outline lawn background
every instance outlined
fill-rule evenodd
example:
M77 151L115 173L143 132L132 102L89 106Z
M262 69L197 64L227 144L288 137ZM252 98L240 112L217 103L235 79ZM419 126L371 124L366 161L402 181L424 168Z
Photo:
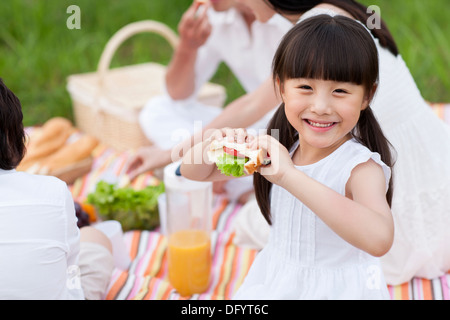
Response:
M63 116L73 120L71 99L66 89L67 75L95 71L98 61L106 43L115 32L128 23L148 19L162 21L175 30L180 17L190 4L191 0L71 0L5 0L0 2L0 76L6 83L21 99L24 113L24 122L26 126L42 123L52 116ZM378 5L381 9L381 15L388 25L399 47L401 53L412 73L425 99L434 102L450 102L450 81L449 77L450 55L450 37L448 0L362 0L365 5ZM166 64L170 61L171 47L156 35L143 34L132 37L121 46L113 60L112 67L150 61L156 61ZM245 92L225 65L222 65L212 81L226 85L229 102ZM81 30L69 30L66 26L66 22L70 15L66 10L73 3L81 8Z

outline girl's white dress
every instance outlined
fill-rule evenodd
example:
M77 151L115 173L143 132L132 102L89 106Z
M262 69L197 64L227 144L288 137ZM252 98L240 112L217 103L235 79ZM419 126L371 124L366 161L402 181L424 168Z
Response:
M309 209L287 191L277 185L273 185L271 195L272 226L268 243L257 256L246 278L233 299L390 299L386 284L378 259L351 245L340 237ZM372 160L381 165L385 173L387 188L391 170L380 160L379 154L372 152L353 139L346 142L330 155L314 164L296 167L301 171L339 193L345 196L345 186L354 168L359 164Z
M380 45L378 39L374 39L378 49L380 67L379 86L371 106L387 138L395 148L396 162L393 169L394 189L392 208L395 224L395 236L392 248L380 261L388 284L396 285L410 280L414 277L435 278L450 270L450 126L436 116L421 94L406 64L401 55L395 56ZM304 14L300 20L319 14L337 15L332 11L321 8L315 8Z

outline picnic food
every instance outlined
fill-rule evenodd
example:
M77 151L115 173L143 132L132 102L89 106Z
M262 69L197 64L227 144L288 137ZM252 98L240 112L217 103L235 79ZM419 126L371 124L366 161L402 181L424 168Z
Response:
M211 259L210 238L206 232L199 230L183 230L170 235L168 243L168 267L169 281L182 296L189 296L195 293L202 293L208 288L211 265Z
M92 136L85 134L81 134L72 124L69 120L61 117L54 117L45 122L43 126L32 128L26 143L27 150L25 155L21 162L16 169L19 171L26 171L30 173L37 174L52 175L57 177L69 184L73 183L78 177L86 173L90 170L93 161L91 155L93 151L99 143L97 139Z
M41 162L41 171L47 173L51 173L56 170L60 169L89 157L94 149L99 143L97 139L89 135L84 135L74 142L66 144L61 148Z
M153 186L148 186L140 190L136 190L131 187L120 188L113 184L110 184L104 181L98 181L95 191L88 194L86 202L93 205L100 217L106 220L116 220L121 222L124 231L133 230L151 230L159 225L158 196L165 191L163 182Z
M75 201L74 200L75 214L76 212L77 221L77 225L80 229L81 228L85 226L89 226L90 224L90 219L88 214L84 211L82 206L79 202Z
M240 144L223 140L219 141L214 139L211 143L208 155L209 160L215 163L220 171L225 175L239 177L245 174L253 174L260 166L269 164L270 160L262 149L252 150L248 148L248 144L244 143Z
M81 202L80 204L83 211L88 215L90 223L91 221L92 223L97 221L97 214L94 206L90 204L85 202Z
M18 168L19 169L26 170L33 165L34 162L50 155L63 146L69 137L73 132L73 128L70 121L61 117L56 117L49 120L40 128L30 136L27 145L27 151L23 159Z

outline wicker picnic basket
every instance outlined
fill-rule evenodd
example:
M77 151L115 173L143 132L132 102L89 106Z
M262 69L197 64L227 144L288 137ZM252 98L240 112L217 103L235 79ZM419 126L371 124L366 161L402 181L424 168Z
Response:
M166 25L156 21L146 20L129 24L118 31L108 42L101 56L96 72L68 76L67 89L72 99L75 121L78 128L84 132L93 135L103 143L114 148L119 151L133 149L150 144L140 127L138 120L139 113L146 103L153 97L162 94L163 90L166 66L152 62L110 69L110 63L116 51L123 42L135 34L146 32L158 34L163 37L175 48L179 41L178 36ZM225 88L219 84L207 83L201 89L198 96L198 100L213 107L222 107L226 98Z

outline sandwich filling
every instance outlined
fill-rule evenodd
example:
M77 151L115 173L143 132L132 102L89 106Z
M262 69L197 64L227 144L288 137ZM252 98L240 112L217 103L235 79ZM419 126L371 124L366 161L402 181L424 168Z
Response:
M244 156L236 150L231 148L224 147L223 148L223 154L217 158L216 163L219 170L224 174L228 176L232 176L239 177L245 175L244 167L245 163L249 161L249 158Z
M252 150L248 149L247 144L240 144L223 141L216 141L216 140L211 143L210 149L208 152L208 156L209 160L215 163L222 174L229 176L240 177L246 174L253 174L259 166L269 164L271 159L265 158L264 159L262 150Z

